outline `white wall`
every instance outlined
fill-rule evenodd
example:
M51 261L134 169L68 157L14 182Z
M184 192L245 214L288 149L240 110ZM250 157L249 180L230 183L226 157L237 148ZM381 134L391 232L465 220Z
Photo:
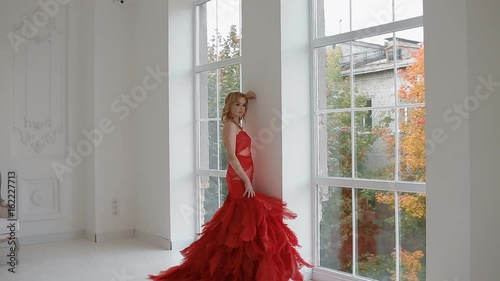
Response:
M470 109L470 131L471 191L470 198L471 210L471 280L492 280L499 279L500 271L498 264L500 257L500 243L499 239L500 231L500 205L497 201L500 197L500 174L498 170L498 161L500 157L500 132L498 128L500 101L500 56L497 55L500 42L498 10L500 12L500 2L493 0L485 0L475 1L467 0L467 32L468 44L467 56L469 85L468 89ZM487 85L483 81L492 81L492 85ZM473 104L478 101L477 106Z
M193 96L194 90L194 84L193 69L194 63L192 50L194 45L193 6L190 1L178 0L170 0L169 4L168 23L168 36L169 40L168 49L169 95L168 107L169 112L168 121L169 138L170 200L170 207L171 237L174 249L182 249L194 240L195 228L195 217L197 213L195 201L196 195L196 188L194 172L195 165L194 144L194 100Z
M313 234L311 230L313 226L313 201L312 190L316 190L311 186L312 179L311 168L313 164L311 155L312 133L311 95L309 41L309 11L307 1L297 0L281 1L281 93L282 107L281 111L282 141L283 184L282 189L284 201L288 203L288 207L299 216L288 224L297 234L301 245L300 252L303 258L309 262L313 262Z
M255 1L242 1L242 51L243 55L242 74L242 85L243 91L253 90L257 95L257 99L249 104L248 122L247 129L252 137L253 153L255 168L254 186L256 190L282 199L282 133L280 129L280 122L273 123L270 121L276 119L276 113L280 114L282 110L281 63L281 33L280 29L281 17L281 11L280 1L273 1L257 0Z
M255 174L254 186L257 190L285 200L292 211L296 212L298 216L296 220L287 222L297 234L301 245L300 253L307 261L312 262L312 227L311 146L311 126L309 48L309 10L307 1L294 0L296 1L242 1L242 42L243 56L242 75L244 91L252 90L257 93L256 101L251 101L247 127L252 137L254 152Z
M133 178L131 182L134 187L134 197L137 202L136 232L139 236L164 246L170 249L170 208L169 179L170 175L169 164L169 138L168 123L169 119L168 94L168 80L164 76L162 81L155 84L159 85L149 92L147 98L138 105L131 115L132 121L132 128L130 136L132 143L131 151L133 155L133 159L130 174ZM135 13L132 17L134 21L132 46L134 50L131 56L135 58L135 71L133 80L136 85L142 85L142 80L148 73L146 68L150 67L154 69L158 66L162 72L166 71L168 62L167 43L168 28L167 21L168 1L156 0L152 1L135 1Z
M496 200L500 195L498 187L499 177L495 170L499 147L498 142L499 133L495 128L498 112L499 100L496 92L491 93L489 98L481 98L488 95L488 89L484 85L480 90L480 98L475 97L477 87L482 84L479 77L487 78L492 74L492 81L500 81L499 58L495 54L500 39L495 29L499 20L495 14L499 7L498 2L489 0L471 1L424 1L424 14L426 61L426 100L427 136L431 143L436 145L436 151L429 151L427 164L427 280L497 280L500 273L497 263L500 249L498 239L500 228L498 215L500 207ZM468 110L458 114L457 108L469 102ZM498 86L494 86L492 90L497 90Z
M134 227L131 217L133 209L131 193L132 189L128 178L129 172L128 162L130 161L129 152L128 127L129 119L119 119L120 113L112 109L113 101L120 98L121 94L130 95L129 70L133 68L129 61L130 53L130 40L128 6L115 4L111 1L94 1L94 20L94 89L93 93L94 99L94 116L93 129L100 131L102 140L100 144L96 144L95 151L95 167L94 171L95 185L95 191L96 233L99 240L99 235L127 231L133 231ZM118 199L119 215L112 217L112 199Z

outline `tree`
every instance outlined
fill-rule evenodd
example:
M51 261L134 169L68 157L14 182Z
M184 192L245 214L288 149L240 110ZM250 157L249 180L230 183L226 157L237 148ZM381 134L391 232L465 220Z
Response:
M352 214L352 189L333 189L329 188L322 203L322 220L320 224L321 234L321 265L347 272L352 272L352 259L353 255L352 248L353 237ZM352 145L352 138L355 138L357 168L356 172L359 177L365 172L363 162L366 158L366 154L376 140L377 136L371 133L371 128L367 128L363 122L369 115L370 111L358 111L354 119L354 133L352 129L351 112L334 113L333 116L323 117L326 121L327 135L327 157L328 175L338 177L351 177L353 156ZM341 63L342 53L342 47L337 47L326 50L326 98L325 107L329 109L338 109L351 108L351 95L354 95L354 107L365 107L367 95L355 88L351 92L351 85L350 76L343 74L343 68ZM377 215L370 201L374 201L374 195L369 192L360 192L356 201L358 210L357 222L358 226L357 240L359 260L364 263L370 256L376 255L377 251L375 238L379 228L375 222Z
M407 280L425 280L425 258L426 200L426 194L400 193L399 198L400 216L401 254L402 276ZM404 181L421 182L425 181L426 162L425 155L425 107L412 107L401 110L399 125L400 180ZM419 49L411 54L415 61L404 69L400 69L398 73L404 81L398 90L399 101L404 104L420 104L425 102L424 48L423 44ZM395 139L393 134L387 125L389 121L376 129L376 134L385 141L387 150L394 158L394 149ZM377 202L389 205L393 211L395 208L395 198L394 193L381 193L376 196Z
M396 254L395 247L395 197L393 192L382 192L370 190L357 190L357 216L358 274L378 280L395 279ZM321 265L347 272L352 272L352 241L353 237L352 218L352 191L348 188L329 188L322 201L321 246ZM416 281L425 279L425 194L399 193L400 217L400 280ZM401 118L399 124L400 179L406 181L425 181L425 109L421 107L413 107L407 110L401 110ZM328 120L328 158L329 176L351 177L352 156L351 149L351 115L342 113ZM350 82L347 76L342 74L342 68L339 62L342 55L339 47L327 52L327 108L350 108ZM423 47L412 54L415 62L398 72L403 82L397 93L401 102L409 104L424 103L425 98L423 58L424 51ZM365 138L355 139L358 172L359 177L364 177L363 162L377 137L382 139L390 158L395 159L394 147L396 142L393 129L394 117L387 115L370 132L364 131ZM395 165L392 160L389 165L370 178L388 179L394 176ZM355 98L356 107L361 107L363 94L354 89ZM355 122L356 129L360 127L359 120L356 115ZM356 130L355 135L359 136L360 130Z

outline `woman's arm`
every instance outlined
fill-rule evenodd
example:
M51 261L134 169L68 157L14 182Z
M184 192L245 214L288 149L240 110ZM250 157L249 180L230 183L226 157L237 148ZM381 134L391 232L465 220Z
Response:
M223 129L223 139L226 149L226 153L228 162L240 178L244 181L245 185L245 190L246 188L245 195L247 192L250 198L255 195L252 184L248 176L242 167L235 153L236 141L236 137L238 129L237 125L232 122L224 122Z

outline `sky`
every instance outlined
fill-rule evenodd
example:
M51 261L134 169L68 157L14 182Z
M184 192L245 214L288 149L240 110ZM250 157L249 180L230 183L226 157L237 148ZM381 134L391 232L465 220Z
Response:
M325 22L325 29L326 35L333 35L349 31L370 27L381 24L387 23L392 21L393 7L396 20L406 19L422 15L423 7L422 0L324 0ZM233 24L240 27L240 0L212 0L206 3L208 12L208 21L209 39L215 34L216 27L219 29L219 33L225 36L229 31L229 27ZM423 29L420 28L396 33L396 37L419 41L423 41ZM391 34L364 39L363 41L372 43L383 44L383 39L393 35ZM352 8L352 18L349 12ZM350 25L352 19L352 29Z
M346 32L352 30L356 30L371 27L382 24L392 22L393 8L394 4L394 10L395 20L401 20L423 15L423 5L422 0L324 0L325 22L325 31L326 35L333 35ZM396 33L397 37L423 42L423 32L422 28ZM383 39L393 35L389 34L363 40L363 41L372 43L383 44ZM352 8L352 17L348 11ZM352 29L350 25L352 20Z

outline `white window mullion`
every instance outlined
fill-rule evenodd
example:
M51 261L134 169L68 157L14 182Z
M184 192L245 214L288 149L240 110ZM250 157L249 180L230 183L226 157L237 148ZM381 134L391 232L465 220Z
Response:
M395 198L395 228L395 236L396 254L396 258L395 256L396 262L395 261L396 268L396 272L395 270L396 276L396 280L399 281L400 279L400 254L401 249L400 238L400 227L399 196L399 192L395 191L394 194L395 194L394 198Z
M355 40L363 39L369 37L373 37L379 35L383 35L388 33L410 29L419 27L423 26L423 15L418 17L412 18L380 25L375 27L371 27L339 34L315 39L312 42L312 47L317 48ZM351 19L352 22L352 16Z
M357 254L358 250L358 241L357 236L358 238L357 216L357 189L353 188L351 189L352 195L351 194L352 199L351 201L352 209L352 243L352 250L353 248L352 257L352 271L354 276L357 276L358 274L357 266L358 260Z
M226 175L226 171L224 170L204 170L198 169L194 172L198 175L203 176L223 177L227 176Z
M204 72L212 70L216 70L224 67L242 63L242 58L240 55L240 57L225 59L225 60L213 62L201 65L199 65L195 66L195 72L197 73Z
M343 178L321 177L316 177L314 180L314 184L320 185L331 186L343 187L348 188L354 188L374 190L385 191L394 191L414 193L426 193L426 183L416 182L405 182L397 181L399 182L379 180L355 179Z
M394 69L394 79L393 79L395 94L395 134L395 160L394 158L395 164L395 180L399 182L399 172L400 168L399 163L400 163L399 146L399 106L398 87L397 78L398 74L397 61L397 51L396 33L393 33L393 47Z

